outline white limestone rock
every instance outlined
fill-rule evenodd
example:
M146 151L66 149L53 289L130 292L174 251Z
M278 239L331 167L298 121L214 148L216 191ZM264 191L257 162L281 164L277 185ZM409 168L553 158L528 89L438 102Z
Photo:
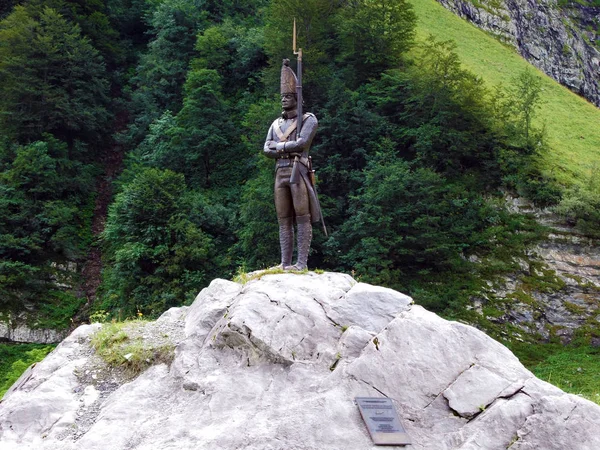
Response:
M600 408L589 408L589 402L578 397L562 395L563 396L544 396L534 404L534 413L527 418L524 425L517 432L517 439L513 447L517 450L532 450L542 448L538 443L549 442L548 449L596 450L600 448L598 442L599 438ZM563 430L570 430L566 433L560 431Z
M75 414L79 406L77 396L73 395L79 385L76 372L86 366L91 350L84 340L97 329L99 325L85 325L76 330L42 361L24 373L4 396L0 405L0 448L27 444L40 447L45 439L50 439L75 422Z
M211 332L212 345L218 348L229 347L239 350L250 366L264 359L277 363L291 364L297 361L315 361L330 364L336 354L335 349L342 329L324 312L330 309L332 304L343 298L352 283L351 277L338 274L339 283L331 284L332 275L320 276L310 273L300 286L297 281L304 278L292 275L266 276L259 282L248 283L244 288L241 295L228 307L228 312L215 326Z
M457 377L457 379L443 392L444 397L448 400L450 408L457 412L461 417L471 418L483 411L494 401L499 398L508 397L512 396L524 386L525 380L531 376L526 374L521 379L507 379L488 369L477 364L475 364Z
M456 449L465 450L483 450L508 449L518 438L518 430L522 428L527 418L534 413L532 399L525 394L519 393L509 399L499 399L494 403L494 407L482 412L475 421L469 423L460 430L457 440L461 445Z
M196 335L199 339L203 339L214 325L225 313L229 304L239 293L242 287L240 284L220 279L216 279L211 282L210 286L202 290L198 295L187 313L185 330L186 336Z
M576 450L600 448L600 407L536 379L505 347L470 326L441 319L394 291L358 284L346 274L271 274L243 285L216 279L188 309L172 310L162 318L171 328L146 327L188 336L177 345L173 364L153 366L134 380L107 390L101 370L96 385L80 374L92 371L94 355L86 341L91 329L79 329L23 379L0 406L0 448L26 450L125 449L270 450L375 449L353 399L358 396L392 397L414 443L408 449L437 450L513 449Z
M330 315L335 322L343 326L356 325L368 331L376 333L380 331L399 313L407 309L412 302L410 297L388 288L361 283L358 283L351 288L346 295L343 302L336 302L331 308Z
M342 335L338 343L338 353L335 355L348 361L359 356L362 351L374 337L375 333L369 332L353 324L352 326L348 327Z

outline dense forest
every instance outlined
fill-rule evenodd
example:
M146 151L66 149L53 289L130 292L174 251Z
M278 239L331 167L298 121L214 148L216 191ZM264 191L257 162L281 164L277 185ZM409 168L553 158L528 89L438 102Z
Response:
M537 159L546 149L544 130L532 122L543 99L539 78L533 70L516 73L510 86L490 86L462 67L451 41L415 38L416 14L406 0L251 0L247 1L177 0L7 0L0 5L0 311L37 313L37 326L67 326L100 311L122 319L138 315L155 316L171 306L189 303L213 278L273 266L278 262L278 231L273 202L273 163L261 155L267 128L280 111L278 93L281 59L291 56L292 20L298 21L298 45L304 49L305 110L318 116L319 128L312 150L329 237L317 232L308 266L351 273L358 279L402 290L430 309L455 317L463 315L470 295L484 287L487 280L514 268L516 258L545 233L545 229L526 216L509 211L504 200L506 192L528 198L539 206L559 205L565 188L539 170ZM593 234L597 221L596 194L583 189L561 204L565 214ZM102 256L102 272L88 269L94 254ZM482 257L494 263L476 264Z

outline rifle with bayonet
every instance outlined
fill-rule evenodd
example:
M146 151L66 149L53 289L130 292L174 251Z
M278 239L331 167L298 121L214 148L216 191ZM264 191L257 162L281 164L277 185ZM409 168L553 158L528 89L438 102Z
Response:
M296 21L294 18L293 31L293 52L297 57L297 82L296 86L297 106L297 118L296 135L298 140L302 128L303 120L303 105L302 82L302 49L300 48L296 52ZM299 157L295 156L292 169L292 173L290 179L291 184L298 184L298 171Z
M296 86L297 104L297 120L296 135L298 140L302 128L303 120L302 72L302 49L300 48L296 52L296 21L294 18L293 31L293 52L297 57L297 82ZM316 186L315 172L312 167L312 158L309 156L308 161L309 166L308 168L309 172L308 177L315 194L315 198L320 214L320 220L325 236L328 236L327 229L325 224L321 207L319 201ZM293 162L292 173L290 177L290 183L293 184L298 183L298 173L300 161L298 156L296 155Z

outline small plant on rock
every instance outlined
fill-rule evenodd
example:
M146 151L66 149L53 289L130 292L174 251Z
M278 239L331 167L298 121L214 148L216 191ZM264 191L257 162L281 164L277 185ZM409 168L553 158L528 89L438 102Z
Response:
M105 324L92 337L92 345L100 357L110 366L123 368L128 375L135 377L151 366L162 363L170 364L174 357L174 346L169 342L163 342L159 345L153 345L142 339L142 330L147 323L139 319L134 321L120 322L113 322Z

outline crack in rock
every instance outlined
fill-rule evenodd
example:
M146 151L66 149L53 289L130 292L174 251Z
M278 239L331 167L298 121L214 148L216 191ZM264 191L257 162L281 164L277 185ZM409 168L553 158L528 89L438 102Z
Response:
M248 326L244 324L240 327L235 324L229 323L228 325L232 332L237 334L242 337L249 347L253 348L258 357L263 356L274 363L286 365L291 365L293 362L278 354L267 344L253 335L252 331ZM227 336L225 336L226 340L226 346L231 344L227 340ZM250 356L248 359L248 365L251 365ZM231 349L235 349L235 347L231 345Z
M321 308L327 319L334 324L334 326L341 328L341 325L334 321L327 313L324 306L318 299L313 297L313 299ZM344 297L346 296L341 296L340 299Z
M389 394L388 396L386 393L379 389L375 386L370 383L367 382L363 380L359 380L366 384L370 386L370 387L378 392L384 396L384 397L389 398Z
M287 315L285 313L276 323L274 328L276 328L282 320L286 318Z
M488 411L494 407L500 399L508 400L509 401L519 394L522 394L530 398L532 397L523 390L527 381L532 378L531 377L521 383L521 387L514 392L509 394L499 395L486 405L482 405L483 409L474 415L469 418L464 416L458 411L455 410L449 405L450 408L462 417L468 418L468 423L469 423L476 419L479 415L485 411Z
M510 443L508 447L507 446L507 450L509 449L519 441L522 437L521 432L526 425L530 418L536 415L537 415L534 402L532 402L531 405L532 413L527 415L524 419L520 426L515 430L514 441ZM520 392L526 395L531 398L531 396L525 392L521 390Z
M280 302L271 298L270 295L265 292L261 292L261 294L265 296L269 301L271 303L273 303L277 305L278 306L280 306Z
M387 398L392 398L387 394L379 389L371 383L363 379L358 378L354 375L353 374L349 374L349 378L356 380L354 381L360 382L365 384Z
M578 405L576 404L567 415L564 420L566 422L571 416L573 412L577 409Z
M499 375L494 371L488 369L484 366L475 364L458 376L455 380L442 394L448 402L448 406L462 417L472 420L474 418L500 398L509 398L524 388L527 379L520 379L512 380Z
M476 364L474 363L470 363L469 367L466 368L459 372L457 376L450 382L437 394L434 397L423 409L424 410L426 409L434 403L451 385L455 383L458 378L464 373Z

